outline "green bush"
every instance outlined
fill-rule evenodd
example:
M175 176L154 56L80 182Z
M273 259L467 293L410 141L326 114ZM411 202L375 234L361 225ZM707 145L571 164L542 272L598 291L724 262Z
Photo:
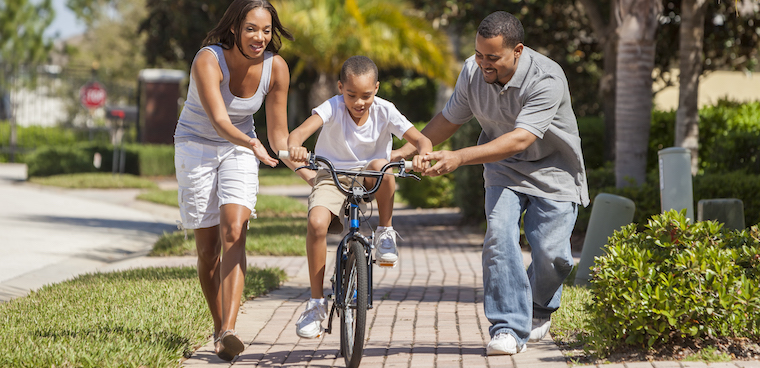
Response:
M606 250L606 255L596 259L590 283L593 301L589 308L593 320L600 323L591 324L590 344L602 356L624 343L645 349L675 338L702 339L709 337L744 337L756 339L760 337L760 229L756 226L744 231L724 231L717 222L692 222L686 219L685 212L670 211L650 218L643 231L638 231L635 224L631 224L614 233Z
M450 207L454 205L453 199L454 191L453 174L448 174L436 177L421 177L422 181L417 181L413 179L401 179L396 181L397 187L397 192L411 207L430 208L435 208ZM450 149L450 143L447 141L434 147L434 150L439 150ZM394 137L394 148L399 148L407 141L402 141ZM414 124L418 130L422 130L427 123L424 122Z
M459 209L465 222L475 224L479 224L485 222L485 193L483 173L483 165L469 165L462 166L453 172L455 181L454 198L454 202ZM476 145L482 129L478 121L474 119L464 124L451 138L451 146L454 150Z
M16 145L18 157L17 161L21 162L26 154L31 154L35 149L48 146L55 146L60 147L76 145L79 142L87 142L91 140L97 142L107 143L109 140L108 132L102 131L95 132L91 138L85 130L77 130L72 128L54 127L30 126L26 127L20 126L16 126L16 132L17 140ZM5 120L0 123L0 147L5 148L10 148L10 124ZM0 162L8 162L10 156L8 152L0 152Z
M600 168L604 166L605 127L603 119L599 116L588 116L586 117L579 117L577 120L579 133L581 140L581 147L584 159L586 170Z
M23 162L28 164L28 173L29 177L90 172L112 172L114 149L112 145L99 142L84 142L79 144L67 145L43 146L24 157ZM124 173L141 176L167 176L174 175L174 145L151 145L129 144L124 146L125 158L125 168ZM93 165L93 160L96 153L101 154L101 164L98 169Z
M716 173L740 170L746 170L751 173L760 174L760 106L760 102L739 103L727 100L720 100L713 106L707 106L700 109L699 114L699 169L706 173ZM649 147L647 155L647 170L657 170L658 160L658 150L674 146L675 134L676 111L660 111L654 110L652 114Z
M743 203L745 224L753 224L760 223L760 199L757 195L760 191L760 175L747 174L743 170L730 173L717 173L697 175L692 179L694 207L696 212L698 202L703 199L734 198L740 199ZM600 193L607 193L621 196L632 200L636 206L633 222L643 225L651 217L661 212L661 207L658 171L650 172L645 183L637 187L616 188L614 184L614 173L611 167L588 171L589 194L592 201ZM580 207L575 229L582 232L587 229L593 204L581 209Z
M131 144L125 146L129 158L131 152L134 157L134 161L136 164L139 175L144 176L170 176L175 175L174 156L174 145L140 144ZM130 163L129 159L126 163Z
M36 150L24 159L28 167L28 174L30 177L37 176L49 176L59 174L92 172L97 171L92 162L92 156L87 155L87 152L78 147L62 145L64 146L47 146Z

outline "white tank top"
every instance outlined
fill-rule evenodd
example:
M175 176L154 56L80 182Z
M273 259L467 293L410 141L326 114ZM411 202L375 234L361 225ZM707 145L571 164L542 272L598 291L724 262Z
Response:
M256 137L254 129L253 114L259 110L269 89L271 77L273 54L265 50L262 72L259 85L254 95L248 98L241 98L232 94L229 88L230 75L222 48L218 45L210 45L199 50L196 56L205 51L210 52L216 57L223 75L223 79L220 84L220 91L232 124L250 137ZM224 138L220 137L212 125L200 101L196 84L191 73L187 97L176 127L174 138L175 142L190 141L214 145L232 144Z

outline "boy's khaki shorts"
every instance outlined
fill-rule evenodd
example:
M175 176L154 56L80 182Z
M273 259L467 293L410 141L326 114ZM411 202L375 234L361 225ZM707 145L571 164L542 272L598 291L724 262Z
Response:
M321 206L326 208L334 215L328 228L328 233L335 234L343 233L344 225L346 195L336 187L329 171L319 169L314 181L315 183L308 200L308 207L309 211L316 206ZM343 175L339 175L340 182L344 184L344 187L351 187L363 185L363 177L350 177Z

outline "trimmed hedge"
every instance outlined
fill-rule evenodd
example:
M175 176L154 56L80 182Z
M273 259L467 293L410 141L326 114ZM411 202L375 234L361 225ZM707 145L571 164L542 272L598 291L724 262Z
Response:
M590 283L593 301L589 306L591 319L599 322L591 325L590 343L600 356L605 356L612 350L626 344L645 349L678 338L700 340L710 337L760 338L760 230L757 226L741 231L724 231L718 223L711 221L693 223L685 218L685 212L671 211L651 218L641 231L631 224L614 233L606 250L606 255L596 259Z
M60 174L66 174L88 172L112 172L114 150L112 145L101 143L81 143L73 145L49 146L44 146L25 156L23 160L28 166L28 176L48 176ZM124 148L125 154L125 173L140 176L169 176L174 175L174 145L153 145L125 144ZM93 161L96 153L101 155L101 168L95 168Z
M737 198L743 201L745 224L760 224L760 199L757 195L760 191L760 175L747 174L743 171L735 171L737 172L705 174L695 176L692 182L695 217L698 203L701 199ZM607 193L617 195L631 199L636 205L633 222L644 225L649 218L661 212L658 172L654 171L649 174L646 182L639 187L616 188L614 184L614 173L610 167L589 171L589 193L592 200L600 193ZM587 207L579 209L579 213L575 229L583 232L587 229L593 203Z

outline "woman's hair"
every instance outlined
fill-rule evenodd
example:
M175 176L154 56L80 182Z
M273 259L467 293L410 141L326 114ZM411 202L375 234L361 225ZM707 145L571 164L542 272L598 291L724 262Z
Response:
M228 7L219 23L209 32L203 42L203 46L217 44L221 44L222 48L229 50L234 44L246 58L250 57L242 50L241 39L241 27L248 13L254 9L261 7L270 12L272 19L272 37L265 50L275 53L278 52L281 46L281 36L291 41L294 39L291 33L284 28L280 21L275 8L266 0L234 0ZM238 30L233 34L230 29Z
M524 30L520 21L511 14L503 11L497 11L487 16L480 24L477 30L478 35L479 34L486 39L498 36L503 36L503 46L508 47L513 47L520 43L523 43L524 35Z

